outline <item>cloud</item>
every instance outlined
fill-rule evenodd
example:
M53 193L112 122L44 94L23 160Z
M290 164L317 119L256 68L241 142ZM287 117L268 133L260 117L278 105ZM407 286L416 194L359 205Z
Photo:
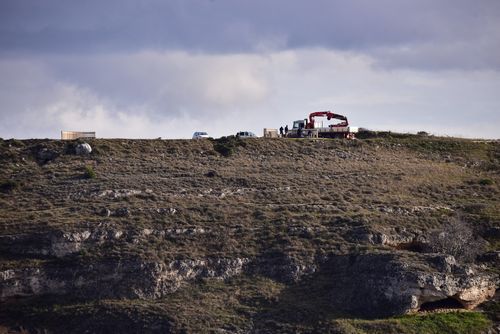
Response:
M112 99L127 108L145 103L156 108L163 108L171 115L194 109L194 102L197 108L203 104L202 115L211 110L225 110L237 104L249 106L264 99L268 93L262 57L251 55L194 55L183 52L158 52L146 51L133 54L116 54L82 57L48 58L46 63L58 78L75 85L92 89L96 93Z
M193 0L149 1L122 0L71 2L55 0L41 2L34 0L21 1L5 0L0 3L0 52L7 54L82 54L135 53L147 50L221 54L278 52L288 50L319 48L360 53L370 56L386 67L402 67L435 70L440 69L500 69L497 55L500 50L500 3L496 0L482 0L473 2L466 0L379 0L354 0L350 1L332 0L299 1L277 0L273 1Z
M95 130L103 137L189 137L194 130L206 130L217 136L233 133L239 130L252 130L259 133L263 127L276 127L303 117L311 111L329 109L348 115L351 123L371 128L405 131L429 130L447 134L452 131L466 136L496 137L498 132L491 124L500 124L498 93L500 86L500 2L496 0L469 1L465 0L356 0L270 1L196 0L148 1L122 0L69 2L60 0L35 1L3 0L0 4L0 137L57 137L60 129Z
M90 57L53 57L18 60L0 60L0 75L7 79L0 94L5 98L3 106L11 112L0 114L2 136L31 136L20 129L30 129L31 135L52 137L60 129L98 129L100 134L107 137L119 136L136 137L152 136L187 137L187 132L197 130L193 125L219 121L227 116L237 118L239 113L247 111L268 97L268 91L265 59L252 55L191 55L181 52L141 52L127 55L118 54ZM181 128L179 124L188 125Z
M91 56L47 55L43 57L26 57L22 59L0 59L0 77L5 78L0 85L0 98L4 112L0 112L0 137L58 137L60 130L82 130L97 131L99 137L189 138L194 131L205 130L215 136L228 135L240 130L249 130L260 134L263 127L278 127L304 117L312 111L329 109L348 116L352 124L375 129L398 131L426 131L475 137L498 137L498 132L494 124L500 124L500 103L496 95L500 88L500 73L492 70L454 70L434 72L405 69L386 69L379 66L376 59L361 53L334 51L322 48L270 52L265 54L196 54L174 51L144 51L126 54L117 53Z

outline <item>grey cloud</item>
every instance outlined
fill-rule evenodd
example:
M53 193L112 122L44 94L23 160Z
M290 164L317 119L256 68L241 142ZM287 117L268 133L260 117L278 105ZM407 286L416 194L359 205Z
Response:
M315 47L361 52L377 57L387 66L404 66L426 68L499 68L498 62L488 57L470 57L469 53L454 54L451 62L435 62L435 54L446 54L446 50L457 44L465 44L480 55L500 50L500 2L493 0L470 1L466 0L379 0L333 1L329 0L299 1L278 0L272 1L257 0L249 1L215 0L136 1L128 0L71 2L58 0L40 1L3 0L0 4L0 51L6 53L85 53L134 52L145 49L162 50L185 50L191 52L224 53L256 52ZM405 46L409 50L401 55L396 51ZM380 48L391 50L381 55ZM430 46L430 51L423 50L422 45Z
M114 105L126 111L131 106L139 106L147 104L150 109L162 111L153 113L157 117L166 114L170 117L183 113L194 114L199 118L209 118L216 112L222 112L228 109L234 109L235 105L250 106L263 100L269 93L266 73L263 66L267 65L263 57L252 55L199 55L182 52L141 52L133 54L114 54L79 57L48 57L44 62L54 77L63 82L90 90L95 94L112 100Z
M497 96L500 89L500 74L495 71L454 71L436 72L405 70L387 71L373 66L373 59L362 55L321 49L311 49L270 53L265 55L196 55L184 52L141 52L134 54L122 54L74 57L50 56L9 61L0 59L0 76L6 80L0 81L0 137L56 137L61 129L94 130L102 137L151 137L187 138L194 130L205 130L216 136L227 135L244 129L260 133L263 127L277 127L306 116L309 111L329 109L348 116L353 125L393 131L429 131L445 134L457 134L474 137L497 138L500 106Z
M372 128L406 131L427 130L440 133L473 136L498 137L500 74L500 0L354 0L348 1L330 0L291 1L287 0L170 0L132 1L2 0L0 7L0 137L56 137L60 129L95 129L102 137L188 137L194 130L206 130L217 136L245 129L259 133L264 126L272 127L303 117L310 111L330 108L349 117L353 124Z
M68 124L77 129L79 123L85 124L108 123L100 129L109 136L115 133L113 122L121 123L120 117L131 123L136 115L141 115L141 124L167 123L172 120L185 118L206 123L221 119L229 115L237 119L238 114L263 103L270 95L268 76L269 64L263 56L249 55L194 55L183 52L141 52L133 54L119 54L71 57L59 56L30 57L23 59L0 59L0 76L4 79L0 83L0 136L27 128L35 131L52 128L63 128ZM137 130L136 136L150 132ZM136 128L127 123L129 129ZM179 129L171 133L180 134Z

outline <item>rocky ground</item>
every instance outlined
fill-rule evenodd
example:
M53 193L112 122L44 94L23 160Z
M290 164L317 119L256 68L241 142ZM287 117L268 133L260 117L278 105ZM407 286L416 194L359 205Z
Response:
M376 333L495 333L498 329L500 305L498 301L500 245L500 143L436 137L369 133L357 141L294 139L146 140L91 140L92 153L86 155L79 143L45 140L0 140L0 332L108 333L169 332L264 333L287 332Z

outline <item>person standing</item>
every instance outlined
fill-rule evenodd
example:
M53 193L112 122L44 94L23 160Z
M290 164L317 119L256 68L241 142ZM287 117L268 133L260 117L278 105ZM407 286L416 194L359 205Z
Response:
M289 129L288 130L288 125L285 125L285 129L284 130L285 136L287 136Z
M283 137L284 128L281 126L279 130L280 130L280 137Z

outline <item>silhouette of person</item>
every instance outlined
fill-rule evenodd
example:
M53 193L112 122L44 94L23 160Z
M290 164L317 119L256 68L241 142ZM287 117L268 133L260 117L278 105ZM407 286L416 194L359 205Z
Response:
M284 128L281 126L279 130L280 130L280 136L283 137L283 134Z

